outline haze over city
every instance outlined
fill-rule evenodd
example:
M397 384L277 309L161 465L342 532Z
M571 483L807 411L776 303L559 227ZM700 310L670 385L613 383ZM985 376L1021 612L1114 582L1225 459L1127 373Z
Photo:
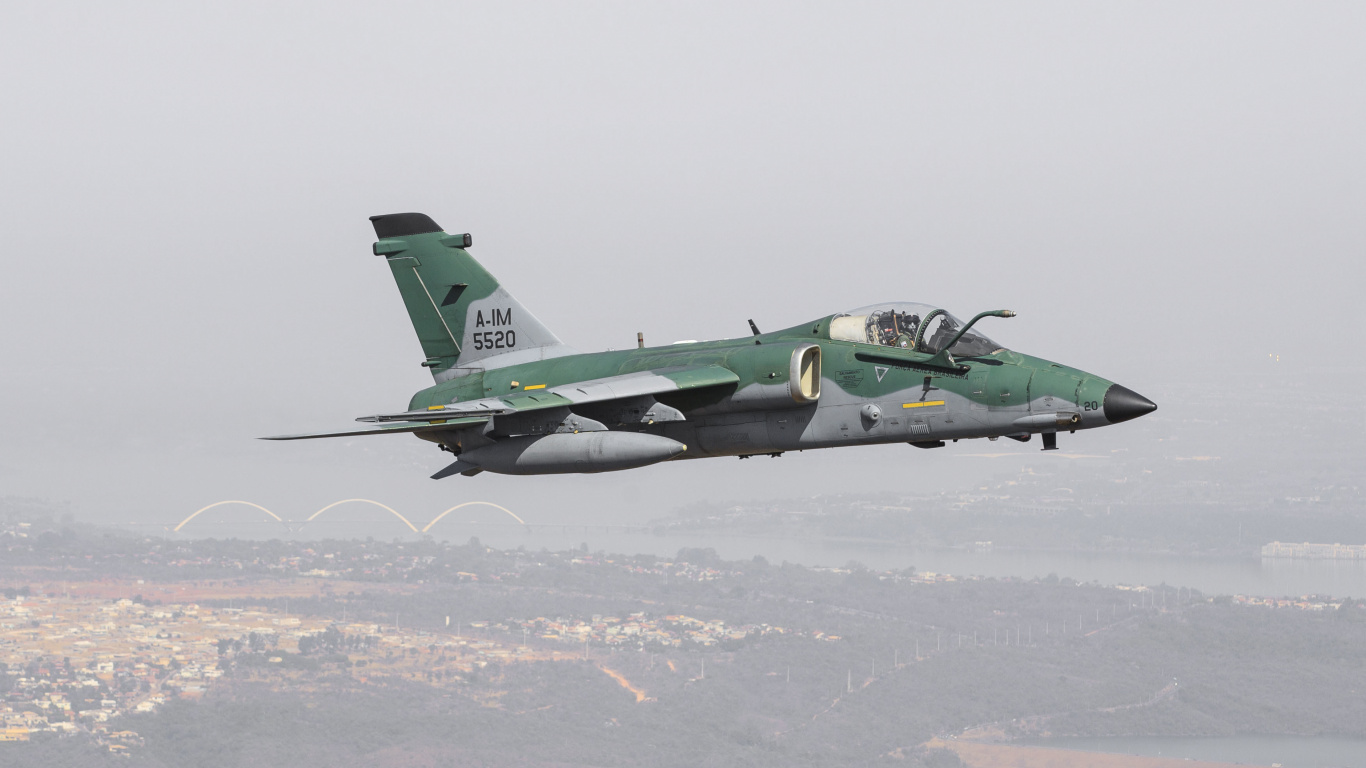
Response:
M0 290L0 388L8 413L0 448L0 647L6 727L40 735L25 756L89 766L126 748L149 766L195 760L173 738L239 713L284 722L297 707L324 705L291 764L409 764L399 751L478 764L626 764L647 743L672 745L656 762L989 765L1040 749L1159 750L1153 743L1097 744L1084 739L1229 738L1222 752L1162 741L1169 754L1227 763L1339 766L1360 747L1360 629L1366 591L1366 401L1356 395L1366 232L1366 8L1354 3L985 4L449 3L187 6L23 3L0 28L4 125L0 197L12 244ZM1093 373L1151 398L1158 410L1134 421L1058 435L1058 452L1011 440L963 439L929 451L898 444L658 463L622 473L428 478L453 458L411 435L268 443L262 436L356 428L356 417L401 412L433 380L368 216L417 210L473 240L468 252L563 342L585 353L744 337L879 302L924 301L966 319L984 310L1014 310L974 326L1004 348ZM356 729L347 704L423 715L424 733L343 746L334 733ZM1308 647L1273 682L1245 671ZM514 723L536 711L542 737L524 737Z

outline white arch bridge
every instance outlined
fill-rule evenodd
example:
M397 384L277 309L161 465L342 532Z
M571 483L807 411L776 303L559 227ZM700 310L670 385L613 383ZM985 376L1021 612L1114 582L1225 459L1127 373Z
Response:
M242 500L225 500L213 503L196 510L172 528L172 532L178 532L198 516L214 508L229 505L244 505L263 512L292 531L297 530L332 509L345 504L360 503L371 505L387 511L398 519L414 533L425 533L449 514L463 508L473 506L487 506L501 511L523 526L530 527L522 518L505 507L492 502L480 501L470 501L455 505L443 511L420 528L407 517L386 504L370 499L353 498L336 501L321 508L299 523L287 521L274 512L256 503Z

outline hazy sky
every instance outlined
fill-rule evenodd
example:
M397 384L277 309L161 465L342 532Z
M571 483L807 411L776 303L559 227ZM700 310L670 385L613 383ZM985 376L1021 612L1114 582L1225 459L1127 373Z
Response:
M167 519L224 497L251 499L298 518L334 499L358 494L425 511L478 497L515 506L533 519L580 515L600 501L612 514L730 494L785 495L942 482L953 456L889 446L745 462L717 459L593 477L426 479L449 457L410 437L284 444L254 442L261 435L348 426L357 415L400 409L430 378L388 269L370 251L369 214L416 210L475 238L472 253L566 342L587 352L648 342L744 335L751 316L766 331L883 299L939 303L960 315L1007 306L1020 315L982 328L1007 346L1084 368L1160 400L1155 420L1183 417L1182 404L1157 398L1189 377L1237 390L1247 375L1276 377L1356 364L1366 232L1366 6L1359 3L918 4L914 3L171 4L9 3L1 29L0 200L10 242L0 289L0 388L7 418L0 442L0 493L72 500L82 517ZM1123 427L1075 436L1077 447L1104 452L1139 436Z

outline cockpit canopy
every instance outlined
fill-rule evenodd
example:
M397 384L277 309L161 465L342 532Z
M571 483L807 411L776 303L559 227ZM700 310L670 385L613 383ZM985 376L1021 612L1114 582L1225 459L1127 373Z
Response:
M829 332L832 339L902 348L931 354L939 352L965 323L942 309L923 304L910 302L892 302L863 307L835 315L830 324ZM950 350L953 355L961 357L986 355L999 351L1004 348L977 332L975 324Z

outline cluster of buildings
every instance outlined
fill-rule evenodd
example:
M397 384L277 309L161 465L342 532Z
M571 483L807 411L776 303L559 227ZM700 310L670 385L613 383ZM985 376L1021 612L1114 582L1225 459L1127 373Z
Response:
M873 572L878 580L896 583L911 583L924 584L951 583L962 580L967 581L981 580L983 577L978 576L956 577L950 574L925 571L913 571L908 569L899 571L893 571ZM841 575L847 575L855 572L854 568L842 567L813 566L808 569L814 572Z
M736 577L745 575L741 571L682 561L643 561L638 558L628 558L620 560L591 554L570 554L567 561L571 566L616 568L634 574L659 576L684 581L701 582L714 581L728 577ZM545 553L546 558L559 559L566 556L562 553Z
M1338 543L1329 544L1319 543L1285 543L1274 541L1261 547L1261 557L1270 558L1338 559L1357 560L1366 560L1366 545L1346 545Z
M611 616L471 622L436 631L239 608L205 606L191 603L150 605L136 600L50 594L23 594L0 602L0 741L24 741L41 732L89 734L116 753L138 745L142 738L118 717L130 713L153 712L172 699L201 697L227 674L289 680L303 651L327 652L356 678L397 677L439 684L491 664L574 659L583 655L578 647L564 649L560 644L628 649L710 647L772 635L808 636L824 642L840 639L820 632L801 633L766 624L735 625L676 614L654 617L639 612L622 618ZM710 569L686 567L688 575L707 579ZM332 638L333 646L319 649L321 638Z
M171 698L200 696L221 676L219 639L235 639L255 633L263 637L293 637L318 629L320 622L238 609L205 609L195 605L149 606L126 599L112 601L94 598L55 596L19 596L0 602L0 674L5 675L0 713L6 724L2 740L26 740L36 731L87 732L117 748L136 744L138 734L116 727L110 721L127 712L152 712Z
M523 621L506 623L472 622L472 628L512 631L519 629L537 638L571 644L599 644L613 648L647 650L653 648L712 647L724 644L729 645L764 636L807 636L824 641L836 641L840 637L819 632L800 632L766 624L727 625L723 620L703 620L680 614L651 617L644 613L633 613L624 618L609 616L593 615L589 619L537 618Z
M1310 597L1288 598L1278 598L1237 595L1232 598L1234 603L1239 605L1275 608L1288 608L1311 611L1339 610L1345 601L1340 600L1333 602L1320 600Z
M27 741L37 732L88 733L117 752L141 741L137 733L117 724L120 714L153 712L172 699L200 697L221 679L240 653L255 653L265 660L265 673L278 677L288 674L287 658L299 652L302 639L321 636L327 630L364 641L349 648L348 655L360 658L352 668L360 675L389 674L430 681L433 658L454 649L461 659L445 666L467 670L494 661L527 660L540 657L528 648L509 650L502 644L362 622L341 623L322 617L298 617L276 612L233 608L209 608L194 604L147 605L128 599L52 596L17 596L0 602L0 719L0 741Z

